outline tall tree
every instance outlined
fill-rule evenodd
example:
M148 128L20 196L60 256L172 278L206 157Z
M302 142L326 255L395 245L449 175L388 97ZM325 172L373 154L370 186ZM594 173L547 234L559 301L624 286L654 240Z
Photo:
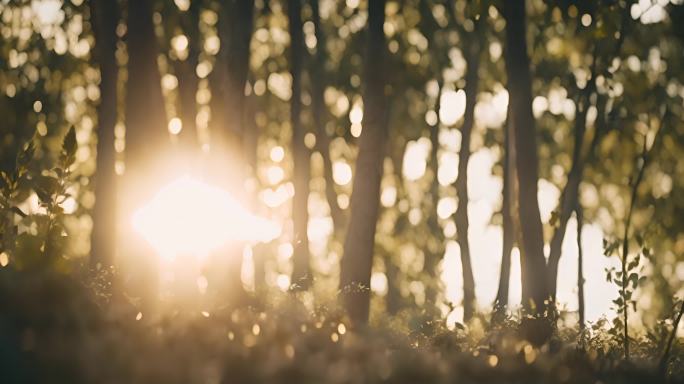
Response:
M137 182L141 181L135 179L142 176L145 168L150 167L159 154L158 150L163 150L168 141L161 138L168 138L167 122L157 61L158 49L154 28L152 2L148 0L128 1L128 31L127 35L128 53L128 72L126 102L126 172Z
M201 5L201 0L191 0L188 9L179 13L179 22L183 32L186 37L188 42L187 53L187 57L179 57L174 62L174 69L178 78L179 106L179 115L182 122L182 129L179 135L181 141L186 148L184 149L196 149L197 145L197 130L196 126L197 106L196 97L199 81L196 71L197 66L199 62L199 56L201 49L201 38L199 28Z
M385 142L387 131L384 64L386 55L385 35L383 29L385 18L385 0L375 0L368 3L367 51L365 61L365 76L363 129L359 141L359 148L351 199L351 215L344 246L344 253L341 261L340 284L345 305L351 319L356 324L364 324L368 321L370 298L370 280L374 247L374 242L379 205L380 185L383 172L383 161L385 153Z
M477 99L479 77L478 73L480 57L481 33L484 17L480 17L474 22L475 28L467 44L467 68L465 78L465 86L466 102L463 123L461 127L461 146L459 152L458 174L455 183L458 199L458 205L455 214L455 218L462 265L464 300L463 298L464 314L464 320L468 321L474 313L475 297L475 288L468 236L469 227L468 208L469 199L468 190L468 165L471 153L470 147L472 131L474 123L474 112Z
M330 137L326 130L326 126L327 116L324 102L326 53L326 37L321 25L319 5L319 0L311 0L312 20L314 27L314 31L316 38L316 51L312 66L310 71L312 80L312 113L315 127L316 127L316 148L323 158L323 171L325 182L325 193L334 227L338 234L342 232L344 227L345 221L344 212L339 206L333 177L331 156L330 155Z
M150 175L164 171L163 157L159 155L168 150L169 140L166 115L157 61L158 49L154 27L152 2L148 0L128 1L128 24L127 33L128 59L128 74L125 106L126 110L126 169L124 179L124 192L125 200L122 199L123 213L127 217L153 193ZM126 253L136 258L136 269L132 271L131 288L139 292L146 301L153 304L157 286L155 258L152 249L139 237L132 233L126 233Z
M568 174L567 181L561 195L561 199L558 208L558 215L557 224L550 243L548 265L549 291L552 301L556 299L558 268L562 252L562 245L567 229L567 224L575 207L578 203L579 187L583 178L585 166L590 162L588 157L592 156L596 147L604 135L605 131L600 129L598 123L594 131L594 136L587 154L583 154L582 150L586 128L587 115L591 104L591 97L595 94L597 77L601 74L598 70L599 52L597 43L594 48L589 80L586 86L579 92L579 96L576 102L578 109L574 127L575 135L571 169ZM614 45L612 53L602 60L612 66L613 58L618 57L622 49L627 34L632 23L630 11L632 2L630 0L622 10L618 38ZM599 122L603 117L599 116Z
M509 294L511 263L511 254L515 241L515 229L513 217L513 207L515 204L516 177L515 172L515 155L512 134L512 123L510 120L510 107L509 105L508 114L509 118L504 127L504 146L502 206L502 251L501 266L497 294L494 305L494 319L498 321L504 318L509 299Z
M538 164L535 123L532 111L532 98L530 66L527 50L525 0L504 1L503 12L506 22L506 67L511 106L510 110L514 135L518 192L518 208L523 250L521 257L522 287L523 308L532 316L542 316L546 314L548 294L542 226L537 198Z
M249 71L250 45L254 22L254 0L222 0L220 6L220 14L218 26L221 43L217 65L222 65L217 74L217 79L222 81L222 87L218 89L211 89L217 99L212 105L212 138L212 151L216 156L215 160L221 164L221 178L225 177L232 181L228 186L240 200L246 201L243 179L247 176L246 156L244 147L247 143L245 116L245 90ZM244 292L241 279L243 244L231 244L226 251L229 264L224 286L238 301L243 298Z
M244 163L243 145L244 141L244 121L245 87L249 70L250 43L253 30L254 19L254 0L223 0L221 4L221 20L219 24L222 46L219 53L225 67L223 74L223 100L222 117L224 128L219 132L215 132L220 150L229 152L231 159L240 169L233 170L242 174Z
M293 239L294 245L292 283L305 290L310 283L308 227L308 208L310 169L310 153L304 142L305 132L301 119L302 60L304 53L304 41L301 14L301 0L288 0L288 8L290 43L290 71L292 79L292 93L290 103L290 118L292 129L292 144L294 191L292 214L293 218Z
M91 265L111 265L114 257L116 238L116 185L114 140L115 136L114 130L117 119L117 95L118 67L116 59L116 49L117 39L116 30L120 14L116 1L98 0L90 0L90 7L93 29L96 40L94 55L100 70L100 103L98 107L97 152L95 182L95 194L96 200L93 211L93 229L91 237Z

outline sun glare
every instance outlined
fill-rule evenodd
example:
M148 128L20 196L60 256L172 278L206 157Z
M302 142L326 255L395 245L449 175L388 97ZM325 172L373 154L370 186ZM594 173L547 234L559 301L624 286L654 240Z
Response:
M205 256L223 246L232 242L267 242L279 236L281 229L277 224L255 215L250 212L226 191L188 176L184 176L162 188L152 200L135 212L132 222L134 228L164 258L189 255L199 257Z

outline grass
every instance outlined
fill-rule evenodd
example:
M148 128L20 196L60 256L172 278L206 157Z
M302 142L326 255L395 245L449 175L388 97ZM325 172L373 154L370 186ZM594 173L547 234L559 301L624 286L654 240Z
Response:
M163 315L144 315L132 302L100 279L96 285L90 278L58 273L49 269L19 272L9 267L0 270L0 369L3 383L581 383L630 383L683 382L682 349L674 343L667 378L658 372L659 345L646 339L633 341L632 359L626 363L622 358L621 345L598 325L589 331L584 348L578 344L579 336L572 327L560 327L550 342L538 348L519 338L515 318L493 328L482 314L470 325L448 330L442 321L419 309L403 312L395 317L377 314L371 326L353 330L345 322L344 314L334 304L312 308L303 304L301 297L289 294L269 295L254 299L249 306L238 308L222 307L209 312L174 310L165 310Z

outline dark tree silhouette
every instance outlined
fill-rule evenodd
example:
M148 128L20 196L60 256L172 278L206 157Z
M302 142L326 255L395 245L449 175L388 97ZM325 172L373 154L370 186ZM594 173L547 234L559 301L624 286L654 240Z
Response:
M578 201L579 187L584 176L584 170L605 132L597 126L588 152L585 156L582 151L586 129L586 117L591 104L591 97L596 91L596 80L600 73L598 69L599 53L597 44L594 48L590 79L586 86L582 90L577 101L578 109L574 129L575 133L572 164L565 186L561 194L561 199L558 209L558 223L551 240L548 261L549 291L552 301L556 299L558 268L562 250L562 244L567 228L567 224ZM633 22L630 13L629 3L621 10L621 20L618 38L614 45L612 53L602 60L610 65L615 57L619 57L627 34Z
M161 86L159 69L157 63L158 48L154 31L152 1L148 0L141 0L128 2L128 27L127 40L129 57L126 102L126 172L134 178L144 174L144 169L150 166L159 156L159 150L164 150L168 141L167 120Z
M290 40L290 71L292 78L292 93L290 103L290 118L292 130L293 177L295 193L293 199L293 239L294 245L292 283L300 289L307 289L310 283L309 246L307 229L309 220L308 209L310 170L310 152L304 143L306 133L301 120L302 61L304 53L304 40L301 15L301 0L288 0L288 9Z
M117 41L116 30L120 14L117 2L104 0L90 0L90 7L93 29L96 40L94 55L96 63L100 70L100 101L97 112L98 116L97 143L97 172L94 177L96 201L93 210L93 230L91 234L91 264L107 266L113 262L116 240L116 214L117 206L116 195L115 152L114 143L115 135L114 130L117 119L117 95L118 67L115 54Z
M515 163L512 126L510 119L510 105L507 113L509 117L504 127L504 140L503 179L502 202L502 252L498 290L494 305L494 319L498 321L504 318L509 299L509 294L511 263L511 253L516 239L513 215L513 207L515 204L515 185L516 181L515 170Z
M222 0L221 5L221 20L219 24L222 46L219 53L224 64L222 97L223 101L222 120L224 127L221 131L212 133L219 143L220 150L228 150L231 157L231 161L241 167L244 161L244 152L243 147L245 134L244 126L245 87L249 70L250 43L253 30L254 19L254 0ZM236 172L242 173L243 169L239 168Z
M535 123L532 111L532 96L529 58L527 54L525 0L504 1L503 12L506 22L506 68L508 80L516 156L516 166L518 185L518 207L523 251L521 253L522 291L523 307L528 313L535 316L543 316L546 312L548 294L546 272L546 263L543 250L543 233L537 197L538 165Z
M201 7L201 0L191 0L188 10L180 13L179 18L179 23L183 32L188 40L188 51L187 58L183 59L179 58L174 61L174 69L178 78L179 108L179 116L182 122L182 129L179 135L180 141L184 145L186 150L192 150L197 149L197 129L196 125L197 107L196 97L199 81L196 71L197 66L199 62L199 56L201 49L201 38L199 28L199 23Z
M166 115L157 61L158 49L154 28L152 2L148 0L128 1L128 24L127 33L128 59L128 73L125 108L126 130L126 169L124 179L124 190L123 215L128 216L153 193L149 175L160 173L164 168L162 153L167 152L169 144ZM126 254L134 255L137 266L133 273L131 288L140 292L143 298L151 304L156 296L156 266L154 253L148 245L133 233L129 232L122 236L125 240Z
M459 152L458 175L455 183L458 199L458 204L455 218L462 265L464 300L463 298L464 314L464 320L468 321L474 314L475 297L475 287L468 236L469 225L468 210L469 197L468 192L468 165L471 153L470 147L472 131L474 123L474 112L477 99L479 77L478 73L480 57L481 33L484 18L481 17L474 22L475 30L471 35L467 47L467 68L465 78L466 83L465 87L466 101L464 119L461 129L461 146Z
M364 324L368 321L370 298L370 280L374 247L374 242L379 205L380 184L383 171L383 162L385 151L385 139L387 135L386 103L385 96L385 38L383 28L385 17L385 0L377 0L369 2L367 37L367 50L365 60L365 77L363 129L359 141L359 152L356 164L356 170L351 199L351 215L344 247L344 253L341 261L340 282L345 305L353 324Z
M212 97L220 97L221 103L216 102L212 104L212 114L216 114L214 122L222 125L213 124L212 139L212 149L218 156L218 161L225 165L225 176L234 175L238 181L247 175L245 147L247 140L245 118L245 89L249 71L250 45L254 21L254 0L223 0L221 6L218 26L221 43L217 64L224 67L218 72L217 79L222 81L222 88ZM245 297L241 281L242 259L242 247L238 244L232 244L227 251L229 263L225 286L228 292L239 300ZM242 198L245 194L242 183L230 183L233 193Z
M314 124L316 128L316 148L323 158L323 173L325 181L325 193L336 234L341 234L344 229L345 223L344 211L340 207L337 200L337 194L335 187L332 170L332 163L330 155L330 137L326 130L327 115L324 100L324 92L326 84L325 79L326 51L326 37L321 25L319 5L319 0L311 0L312 20L316 38L316 50L313 62L310 71L312 82L311 86L313 95L312 100L312 112Z

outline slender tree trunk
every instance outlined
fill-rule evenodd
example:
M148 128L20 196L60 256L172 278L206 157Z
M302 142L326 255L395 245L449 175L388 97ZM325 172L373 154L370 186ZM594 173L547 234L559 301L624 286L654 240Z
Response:
M584 166L590 161L581 158L581 149L586 129L586 118L592 93L596 90L596 79L599 74L597 71L598 51L595 46L593 57L591 76L588 84L582 91L578 105L580 111L575 120L575 147L573 155L573 160L567 183L561 195L561 201L559 207L560 213L557 227L553 234L550 247L548 266L549 272L549 292L553 303L556 299L558 267L562 251L562 244L567 227L567 223L577 202L579 185L583 177ZM606 61L611 62L612 58L619 56L627 34L632 23L630 12L632 1L628 1L621 13L621 20L619 36L614 48L613 54ZM596 128L588 157L592 155L594 149L601 137L602 132ZM599 115L599 119L603 118Z
M578 201L575 209L577 224L577 235L578 257L578 275L577 279L578 289L578 306L579 326L581 342L584 338L585 324L585 311L584 288L583 263L582 234L582 228L584 223L582 207Z
M543 233L537 197L538 165L535 124L531 106L532 100L530 65L527 53L525 4L525 0L513 0L504 2L503 11L506 21L506 65L516 149L516 157L519 193L518 199L523 251L522 275L523 309L535 317L546 316L548 293L546 271L546 263L543 250Z
M439 290L439 278L437 268L439 262L444 254L444 238L442 229L438 219L437 208L440 197L440 186L438 178L439 164L438 156L440 147L439 138L440 125L438 121L429 126L429 130L431 145L431 149L429 159L429 163L432 175L430 190L428 225L431 235L435 241L430 241L426 244L425 263L424 269L430 280L427 285L426 292L426 303L436 304L437 294ZM440 106L440 98L442 87L442 82L440 79L439 83L437 96L434 110L439 114ZM399 168L399 175L403 171ZM401 153L402 158L405 153Z
M100 102L98 109L97 171L95 175L95 193L96 201L93 211L93 229L91 237L91 263L94 267L99 264L103 266L110 266L114 259L116 239L116 213L117 207L116 192L115 156L114 141L115 137L114 130L117 119L117 110L118 98L117 94L118 68L116 57L116 47L117 41L116 30L120 14L117 2L104 0L91 0L90 4L92 23L96 39L95 58L100 70Z
M370 299L370 283L376 226L378 216L380 187L383 170L383 163L387 130L385 89L385 38L383 28L385 17L385 0L374 0L369 3L366 62L365 67L366 86L364 94L364 110L363 128L359 143L359 150L351 200L351 216L344 245L344 252L341 262L340 286L343 292L344 303L353 323L357 325L366 324L368 320Z
M401 272L399 267L394 263L391 251L385 249L384 260L386 271L388 292L385 301L388 314L397 314L402 307L403 301L400 286L400 280ZM403 138L399 137L400 142L394 145L392 150L390 156L392 162L397 194L395 199L398 201L402 199L407 195L404 186L404 178L402 173L403 167L403 161L407 143ZM408 222L407 214L400 212L394 224L392 234L394 238L400 238L405 235Z
M510 276L511 266L511 254L513 247L515 238L512 207L514 200L515 166L514 150L512 137L512 123L509 119L504 128L504 148L503 171L502 212L502 225L503 237L501 265L498 290L494 306L494 320L499 321L505 318L506 309L508 305L509 297ZM510 118L510 107L508 114Z
M575 119L575 132L574 145L571 170L568 175L568 179L563 191L559 208L560 212L558 221L558 225L555 230L550 245L550 249L548 263L548 275L549 279L548 284L551 300L555 303L556 297L558 268L562 250L562 244L567 228L568 221L578 204L579 187L584 173L584 167L586 163L582 151L586 129L586 118L591 102L591 96L595 89L596 73L596 57L594 57L594 62L591 69L592 77L582 91L579 99L578 106L579 111Z
M196 69L199 62L199 54L201 50L201 43L199 27L200 10L201 0L192 0L189 9L180 15L180 21L183 31L189 42L187 59L181 60L179 59L174 62L176 74L178 79L179 103L179 115L182 122L182 129L179 135L180 140L184 147L184 150L196 151L198 142L196 122L197 110L196 94L198 89L199 79L196 73Z
M300 289L307 289L310 283L309 244L307 231L308 225L308 206L310 170L310 153L304 142L305 132L301 119L301 104L302 60L304 54L302 22L301 17L301 0L288 0L288 6L289 28L291 45L290 50L290 71L292 79L292 94L290 102L290 117L292 130L293 175L295 192L293 200L293 241L294 245L292 283Z
M345 225L344 213L338 204L332 172L332 163L330 155L330 138L326 130L326 113L324 101L325 80L324 71L326 60L325 61L326 38L320 22L319 0L311 0L312 17L315 33L317 43L314 64L311 69L313 98L312 99L312 111L314 123L316 127L317 148L323 159L323 172L326 186L325 192L336 234L341 234Z
M243 203L247 204L244 187L244 181L247 176L247 169L245 149L246 142L245 107L245 90L249 69L250 45L254 20L254 0L222 0L219 24L219 34L222 44L217 61L225 67L217 75L223 82L223 86L219 93L222 104L215 103L211 105L221 110L216 116L218 122L224 125L212 133L213 150L217 155L215 161L219 161L223 167L221 177L228 177L228 187ZM226 290L235 297L234 303L239 303L244 297L244 291L241 280L242 261L244 244L230 244L225 251L229 260Z
M128 22L127 35L128 57L128 71L126 101L126 138L124 186L122 204L124 217L130 217L136 209L154 193L156 177L163 174L166 170L163 154L167 152L170 144L164 103L157 60L158 50L153 21L153 9L151 0L128 1ZM127 227L125 237L125 253L135 261L135 269L131 271L132 288L144 298L145 305L154 305L158 287L156 255L149 245Z
M147 168L160 154L154 149L167 149L168 139L167 121L163 98L157 61L158 50L152 17L153 10L151 0L141 0L128 2L128 55L129 53L126 106L126 171L138 177L140 168Z
M243 146L244 142L244 127L243 120L244 116L245 88L249 67L250 43L253 30L254 6L254 0L223 0L221 4L223 20L220 24L220 36L224 46L221 50L220 54L225 65L223 95L223 121L225 128L218 135L219 144L222 150L227 150L231 157L230 160L240 168L233 171L243 174L244 156Z
M461 147L459 153L458 175L455 183L458 199L458 204L455 219L462 262L463 284L464 297L463 301L464 311L464 321L470 320L474 314L475 298L475 286L473 274L468 236L469 227L468 208L469 199L468 190L468 177L467 170L471 152L470 145L474 120L474 111L477 97L479 77L478 73L480 52L479 35L482 22L482 17L476 23L474 34L469 47L465 86L466 102L464 120L461 130Z

